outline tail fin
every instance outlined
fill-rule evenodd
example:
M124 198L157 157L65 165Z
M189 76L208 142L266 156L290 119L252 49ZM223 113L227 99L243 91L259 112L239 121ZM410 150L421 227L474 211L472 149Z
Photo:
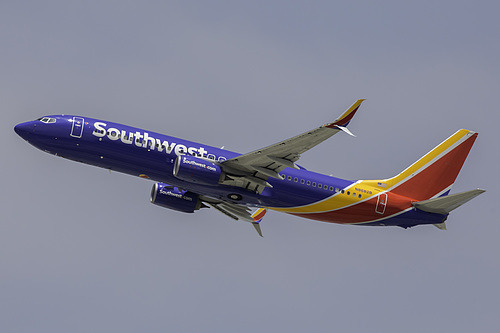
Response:
M453 184L477 136L477 132L461 129L440 144L406 169L396 176L388 179L375 181L373 185L387 189L393 193L409 197L418 201L426 200L436 196L446 194Z
M252 224L255 229L260 236L263 237L262 232L260 227L260 223L264 217L267 212L267 209L263 208L260 208L254 212L251 217L254 219L254 223L253 221Z

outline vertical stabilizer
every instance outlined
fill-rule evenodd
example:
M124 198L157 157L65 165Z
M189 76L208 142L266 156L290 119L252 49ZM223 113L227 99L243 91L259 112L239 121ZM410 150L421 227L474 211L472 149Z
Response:
M461 129L455 133L417 161L396 176L388 179L371 181L367 182L374 186L387 190L393 193L408 197L418 201L425 200L442 195L447 193L456 179L477 136L477 132Z

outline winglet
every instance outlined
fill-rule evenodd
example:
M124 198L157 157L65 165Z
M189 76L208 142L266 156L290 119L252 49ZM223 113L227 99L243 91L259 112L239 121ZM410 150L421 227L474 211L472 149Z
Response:
M260 208L254 212L251 216L254 220L253 224L254 223L260 223L261 221L264 217L267 212L267 209L265 208Z
M337 119L333 122L325 125L325 127L333 128L337 127L341 128L342 127L346 127L349 123L359 108L361 104L365 99L359 99L350 107Z
M263 235L260 226L259 222L260 223L267 212L267 209L263 208L260 208L252 214L252 218L254 219L254 223L253 221L252 224L255 229L260 236L263 237Z
M255 229L260 236L263 237L262 230L261 232L260 224L258 223L253 222L252 224Z
M334 127L336 127L343 131L351 136L355 137L357 136L353 134L347 127L337 125Z

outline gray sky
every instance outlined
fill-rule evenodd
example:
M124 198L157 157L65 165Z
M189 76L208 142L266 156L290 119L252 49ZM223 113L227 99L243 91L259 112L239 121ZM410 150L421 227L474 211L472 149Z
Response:
M302 1L44 1L3 1L0 5L0 83L2 178L0 209L0 328L6 332L253 332L257 331L316 332L496 332L500 326L498 186L498 101L500 69L498 1ZM310 221L270 211L262 223L264 239L257 236L251 225L235 222L210 209L184 215L149 204L150 182L54 157L29 146L12 131L15 124L49 114L76 114L119 122L241 152L263 147L333 120L358 98L368 98L349 127L358 138L340 134L302 156L300 163L309 169L349 179L385 178L399 172L458 129L468 128L480 134L452 191L486 188L487 192L451 214L446 233L427 225L410 229L343 226Z

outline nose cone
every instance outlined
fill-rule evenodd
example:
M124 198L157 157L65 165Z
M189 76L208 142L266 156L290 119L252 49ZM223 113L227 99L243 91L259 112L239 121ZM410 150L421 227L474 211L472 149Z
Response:
M34 131L35 126L33 122L24 122L26 123L22 123L15 126L14 130L17 134L23 138L23 139L28 140L28 139Z

